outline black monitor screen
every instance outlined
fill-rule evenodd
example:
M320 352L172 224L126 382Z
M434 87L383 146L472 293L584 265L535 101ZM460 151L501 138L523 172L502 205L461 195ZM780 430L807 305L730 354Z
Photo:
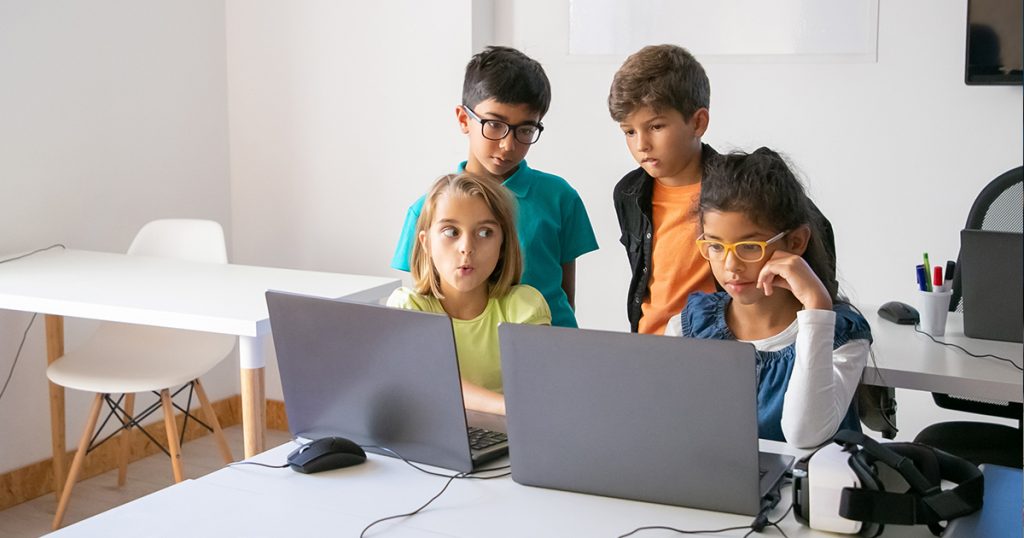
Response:
M1024 19L1021 0L968 0L965 83L971 85L1008 84L1022 85L1022 50Z

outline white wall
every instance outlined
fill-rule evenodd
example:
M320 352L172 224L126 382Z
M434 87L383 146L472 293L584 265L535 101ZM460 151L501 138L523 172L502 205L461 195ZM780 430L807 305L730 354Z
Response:
M223 4L204 0L121 2L117 1L63 2L24 0L4 0L0 2L0 249L0 257L60 242L71 248L124 251L140 226L150 219L173 216L212 218L230 228ZM51 456L42 317L33 325L9 387L0 402L0 474ZM0 385L6 377L30 315L0 310ZM238 392L237 361L227 360L206 378L211 398L218 399ZM77 444L90 396L67 390L67 436L69 446ZM68 349L88 336L95 323L70 318L66 323Z
M332 2L255 2L227 1L227 40L231 178L235 261L246 263L354 273L404 275L388 268L407 206L437 177L452 170L465 156L465 145L454 119L454 110L460 101L463 69L473 50L470 1L428 2L405 0L353 4ZM282 399L275 360L269 353L267 398Z

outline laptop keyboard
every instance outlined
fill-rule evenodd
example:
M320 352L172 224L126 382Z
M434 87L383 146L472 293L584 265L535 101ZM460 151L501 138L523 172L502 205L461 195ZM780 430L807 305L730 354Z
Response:
M468 433L471 450L482 450L500 443L507 442L507 434L475 427L468 427Z

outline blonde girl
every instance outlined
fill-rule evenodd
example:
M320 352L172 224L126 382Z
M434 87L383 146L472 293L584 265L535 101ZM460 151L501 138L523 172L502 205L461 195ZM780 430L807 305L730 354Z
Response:
M515 227L516 206L512 194L498 183L466 173L440 177L428 192L416 226L416 238L411 257L412 288L399 288L388 298L387 306L446 314L452 319L465 404L468 409L504 415L497 324L503 323L551 324L551 313L543 296L535 288L519 284L522 271L522 257Z

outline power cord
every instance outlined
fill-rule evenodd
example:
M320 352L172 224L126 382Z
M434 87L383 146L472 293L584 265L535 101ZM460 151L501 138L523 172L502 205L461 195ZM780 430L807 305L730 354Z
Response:
M289 464L277 465L272 465L256 462L244 461L239 462L234 462L227 464L227 466L252 465L264 467L277 469L281 468L285 468L289 466Z
M378 449L393 455L411 467L423 473L447 479L443 487L434 495L422 505L410 512L389 516L373 521L361 531L359 538L363 538L368 530L381 523L389 520L413 516L426 508L443 494L455 479L465 479L486 480L502 478L510 476L512 472L504 472L496 475L480 476L479 473L488 473L498 471L508 471L510 465L480 469L470 472L461 472L451 475L436 472L425 469L410 461L392 449L377 445L360 445L364 449ZM286 464L277 466L255 462L243 461L228 464L228 466L253 465L270 468L284 468L290 465ZM299 443L298 439L293 439L294 442Z
M481 469L470 472L460 472L453 475L446 475L442 473L438 473L424 469L411 462L392 449L375 445L367 445L362 448L375 448L390 453L418 471L434 476L448 478L441 490L419 507L410 512L389 516L373 521L362 530L359 537L363 538L368 530L381 523L389 520L412 516L422 511L444 493L455 479L469 479L486 480L502 478L510 476L512 472L504 472L500 474L487 476L476 476L480 473L509 470L511 466L505 466Z
M1019 371L1024 371L1022 367L1017 365L1013 360L1002 357L992 354L975 354L956 344L940 341L930 334L921 330L920 328L920 324L915 324L914 327L915 332L925 335L934 343L955 348L972 357L977 358L993 358L1010 364Z
M792 510L792 506L790 506L783 515L773 521L769 521L766 514L759 515L755 522L747 526L739 526L708 530L687 530L666 526L648 526L640 527L618 537L619 538L625 538L646 530L664 530L674 532L680 534L714 534L738 530L749 530L743 537L746 538L755 532L762 532L764 528L771 527L775 527L784 537L788 538L788 535L777 525L787 517ZM755 526L763 518L764 524L759 527Z
M892 406L885 406L882 404L891 400L887 396L883 402L879 402L879 414L884 422L890 427L894 436L900 431L889 415L895 416L896 412L896 403L895 398L891 398ZM883 387L893 387L884 378L878 366L873 344L869 344L869 357L876 373ZM863 318L865 317L862 311L854 304L847 302L846 304L850 306L855 312Z
M18 362L29 331L31 328L38 314L34 313L25 329L2 389L0 389L0 399L1 401L13 376L14 371ZM0 260L0 264L17 260L48 250L59 247L63 249L67 249L65 245L58 243L11 258Z
M778 524L787 517L792 510L792 505L777 519L773 521L769 519L769 512L776 507L781 500L782 496L781 489L790 483L790 479L785 479L762 499L761 509L752 523L748 525L706 530L688 530L662 525L641 526L617 538L625 538L647 530L664 530L682 534L714 534L738 530L749 530L742 538L746 538L755 532L759 533L770 527L775 527L784 537L789 538Z
M2 389L0 389L0 401L3 397L13 376L14 371L17 364L29 331L31 328L38 314L34 312L29 322L24 331L15 356L8 373Z
M896 411L896 402L894 396L892 399L892 406L888 406L883 409L880 403L880 416L884 421L892 430L894 435L899 432L899 430L894 422L890 418L890 414L895 415ZM869 347L869 357L875 370L875 373L881 382L883 387L892 387L884 378L878 366L873 347Z

